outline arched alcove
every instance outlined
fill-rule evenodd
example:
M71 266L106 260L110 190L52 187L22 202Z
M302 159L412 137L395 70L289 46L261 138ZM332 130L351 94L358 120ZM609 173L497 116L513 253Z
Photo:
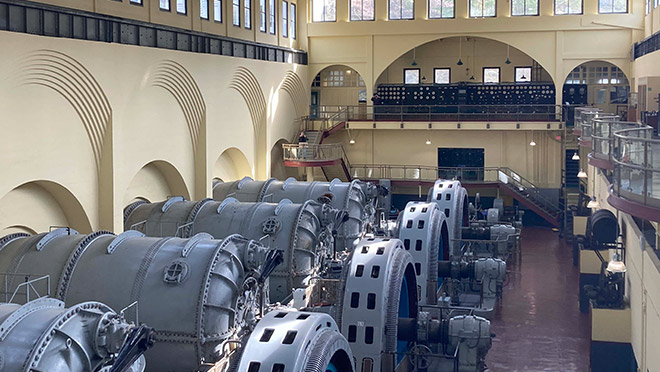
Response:
M190 199L190 194L180 173L171 163L164 161L158 160L150 162L142 167L134 176L124 193L123 201L123 205L127 205L134 201L140 200L153 201L160 201L172 196L182 196L187 199Z
M246 156L238 149L233 147L225 150L217 159L214 163L212 177L224 181L230 181L240 179L246 176L253 176L252 168Z
M88 233L93 230L87 214L78 198L68 189L61 184L46 180L37 180L25 183L13 189L0 199L0 232L25 232L30 233L47 231L52 227L70 227L82 233Z

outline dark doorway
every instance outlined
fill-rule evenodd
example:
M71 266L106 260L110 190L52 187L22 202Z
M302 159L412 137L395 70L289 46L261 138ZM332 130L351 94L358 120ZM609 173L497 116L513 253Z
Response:
M484 174L483 170L484 164L484 149L474 148L438 148L438 158L439 178L450 179L455 179L468 181L482 181Z

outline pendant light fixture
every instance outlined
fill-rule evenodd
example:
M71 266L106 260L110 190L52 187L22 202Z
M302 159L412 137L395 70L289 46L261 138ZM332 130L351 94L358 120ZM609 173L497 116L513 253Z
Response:
M417 66L416 57L416 46L413 50L413 60L411 64L413 66Z
M581 160L580 159L580 158L577 152L578 151L574 152L574 153L571 159L575 161Z
M594 199L593 197L589 202L588 201L587 208L592 209L596 209L600 208L600 205L598 201L594 195Z
M509 58L510 52L510 47L511 46L507 45L507 58L505 62L505 64L511 64L511 62Z
M462 51L462 37L459 37L459 58L457 64L458 66L463 65L463 63L461 59Z
M607 268L606 270L611 273L624 273L626 272L626 268L625 264L622 260L621 262L620 254L618 252L613 254L612 260L608 263Z
M534 131L532 131L532 138L529 144L529 145L533 147L536 146L536 142L534 140Z
M582 169L581 168L577 175L578 178L587 178L587 176L586 172Z
M353 145L354 143L355 145L355 141L352 137L349 142L349 144Z
M430 145L431 143L430 137L429 139L428 137L425 143L426 145Z

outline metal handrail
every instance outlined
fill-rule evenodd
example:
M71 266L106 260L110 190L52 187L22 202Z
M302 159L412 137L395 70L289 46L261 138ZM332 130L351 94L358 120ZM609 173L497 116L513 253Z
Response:
M615 195L645 204L660 207L660 158L660 139L653 138L653 128L640 123L637 128L622 129L614 133L614 147L612 153L612 159L614 167L614 180L612 190ZM659 182L657 187L653 181Z
M526 105L353 105L343 106L337 111L329 111L326 116L323 112L319 112L317 116L324 128L333 126L327 123L335 119L335 124L342 121L425 121L429 122L436 121L513 121L517 122L532 121L562 121L564 107L560 105L530 104Z
M640 124L636 122L617 121L613 121L606 119L594 119L593 124L591 137L592 139L592 150L591 155L592 157L612 162L612 154L615 144L615 139L614 134L622 130L638 128Z
M342 144L338 143L326 144L318 144L301 143L297 144L282 144L283 152L283 159L286 161L328 161L345 159L346 155Z
M556 213L564 209L561 203L557 204L543 195L538 187L531 182L507 167L440 167L416 165L380 165L356 164L351 167L351 174L353 178L370 179L385 179L415 181L425 181L432 182L439 178L448 179L457 179L464 183L503 182L511 185L516 191L537 202L543 209ZM501 174L507 177L502 180Z

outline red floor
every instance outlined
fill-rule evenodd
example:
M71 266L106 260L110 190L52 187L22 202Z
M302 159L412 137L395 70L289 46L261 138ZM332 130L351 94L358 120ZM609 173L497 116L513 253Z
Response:
M509 268L510 277L503 291L503 298L492 321L491 331L496 334L486 360L490 372L550 371L563 372L575 371L589 372L589 316L578 311L578 268L572 265L571 248L558 238L558 234L549 229L533 228L523 228L522 241L522 254L517 263Z

